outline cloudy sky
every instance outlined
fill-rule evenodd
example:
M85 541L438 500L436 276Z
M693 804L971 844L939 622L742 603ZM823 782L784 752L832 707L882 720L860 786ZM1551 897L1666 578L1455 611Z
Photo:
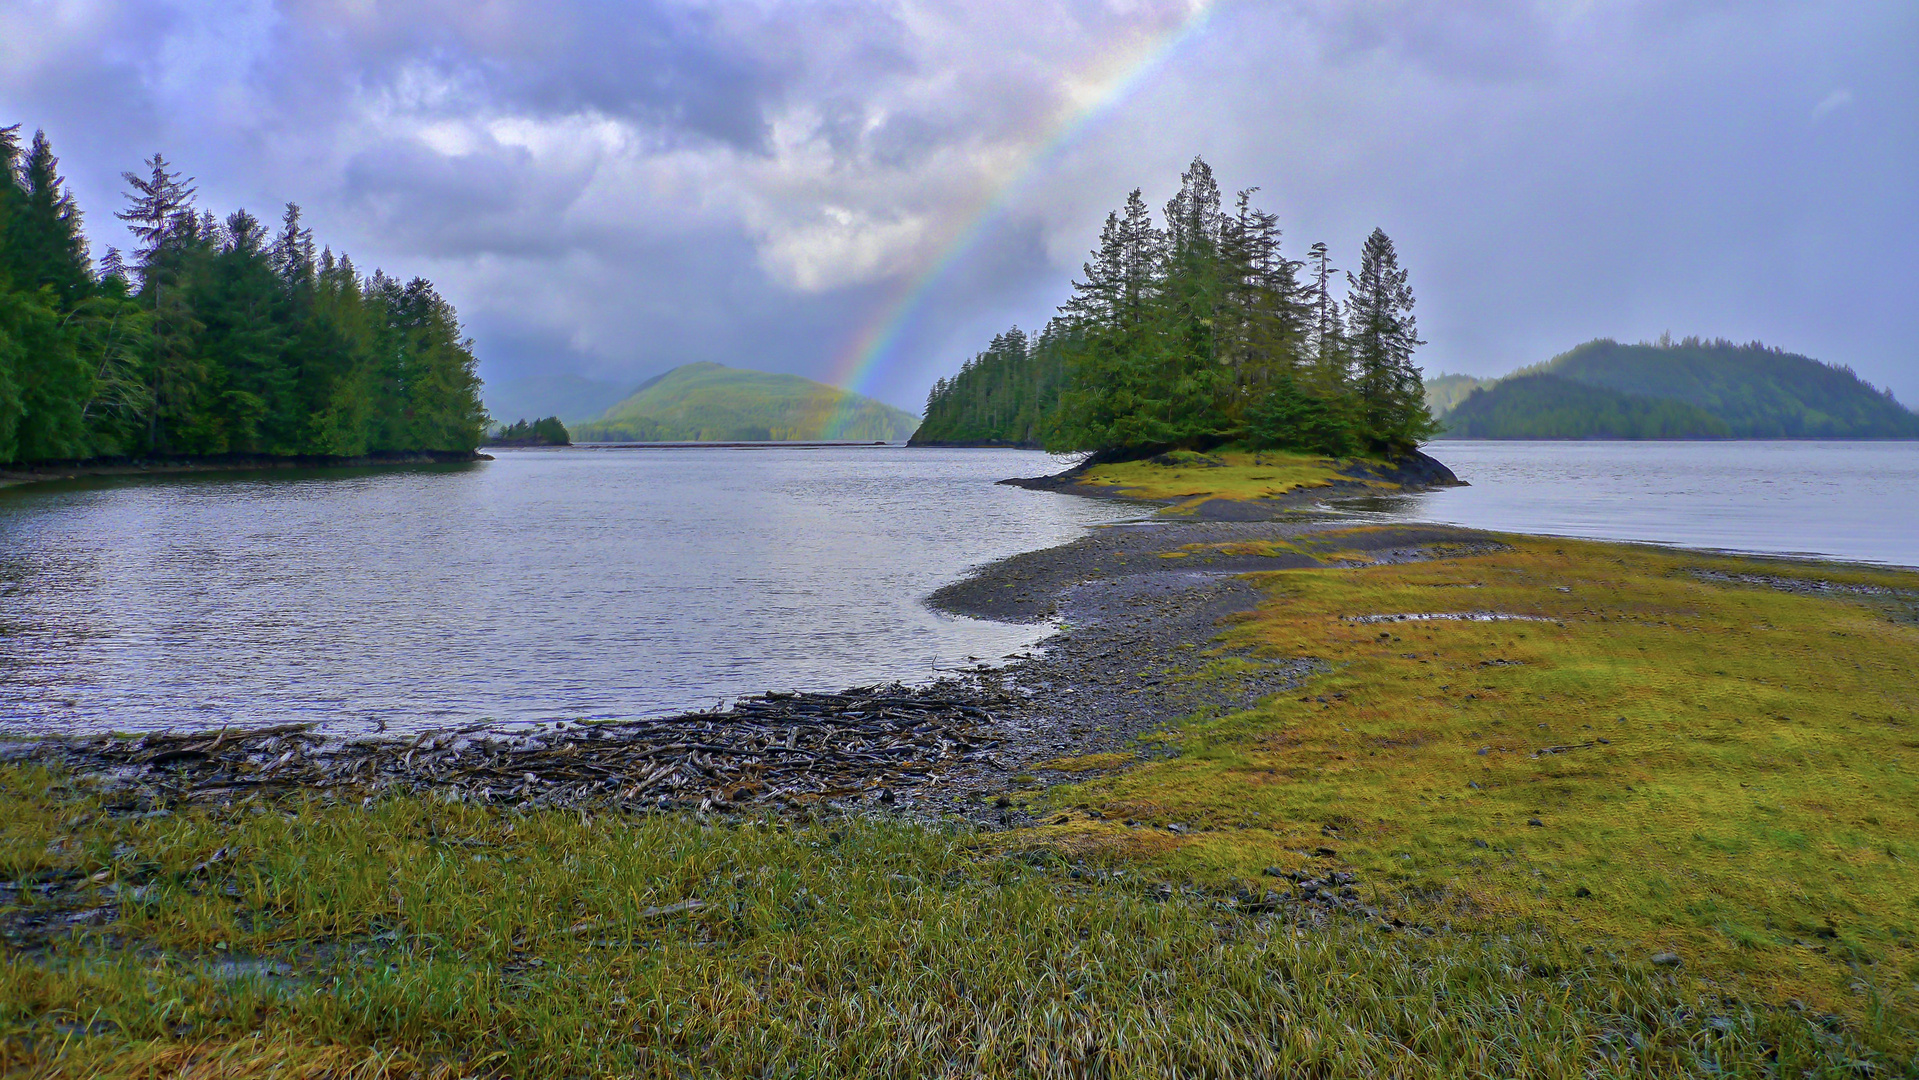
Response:
M694 359L846 380L906 408L1005 324L1040 325L1062 299L1105 213L1137 185L1158 206L1195 153L1279 214L1295 257L1319 239L1349 263L1373 225L1391 233L1413 278L1428 369L1497 375L1599 335L1634 340L1670 333L1757 339L1839 363L1919 404L1919 3L1725 0L625 0L0 0L0 122L46 128L88 217L96 251L118 242L119 173L157 150L197 177L204 206L267 213L296 200L324 242L399 275L431 277L463 314L490 379L567 371L626 383Z

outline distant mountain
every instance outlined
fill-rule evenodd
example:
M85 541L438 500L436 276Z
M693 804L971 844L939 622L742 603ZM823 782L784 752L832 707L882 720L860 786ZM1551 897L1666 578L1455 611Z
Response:
M1449 438L1629 438L1864 439L1919 438L1919 416L1859 378L1849 369L1761 345L1689 339L1674 343L1627 345L1600 339L1469 393L1442 420Z
M564 374L549 376L528 376L484 385L483 397L487 410L497 424L504 425L519 420L556 416L568 425L598 417L629 392L629 386L589 379L576 375Z
M703 362L680 366L647 382L591 422L570 426L575 441L781 441L831 439L900 441L909 437L919 422L912 414L866 397L795 375L766 373Z
M1433 416L1440 417L1449 412L1475 390L1491 385L1495 380L1459 374L1442 374L1423 381L1425 401Z

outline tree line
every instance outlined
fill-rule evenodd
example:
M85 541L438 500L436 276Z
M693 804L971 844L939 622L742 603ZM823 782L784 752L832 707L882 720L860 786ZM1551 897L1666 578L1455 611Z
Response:
M126 172L127 206L117 214L138 242L130 257L109 246L96 265L76 206L44 131L22 150L17 125L0 129L0 463L104 457L192 456L229 454L359 456L426 451L468 452L478 445L486 421L474 356L453 309L426 280L361 274L348 257L317 246L296 205L288 203L276 229L242 209L221 218L196 206L194 184L156 153L140 173Z
M1546 372L1516 374L1471 394L1443 417L1444 437L1471 439L1643 439L1666 440L1730 437L1730 428L1723 420L1692 404L1672 399L1650 397L1589 385Z
M1098 451L1137 454L1180 448L1207 449L1231 442L1333 455L1400 453L1412 449L1435 432L1412 356L1418 345L1412 293L1391 240L1376 228L1362 246L1358 271L1344 273L1344 297L1334 296L1337 271L1324 244L1314 244L1303 261L1284 257L1276 217L1252 205L1253 189L1241 191L1228 209L1209 165L1195 157L1157 224L1137 189L1106 219L1099 242L1067 302L1036 338L1012 328L931 390L916 442L1039 445L1055 451Z
M505 425L490 433L484 441L486 446L571 446L571 433L557 416L549 416L529 422L523 418L511 424Z

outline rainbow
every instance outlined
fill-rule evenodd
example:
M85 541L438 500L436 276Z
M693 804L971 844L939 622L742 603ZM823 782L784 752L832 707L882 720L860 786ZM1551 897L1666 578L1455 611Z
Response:
M1123 65L1089 103L1066 113L1026 160L1007 180L984 196L927 269L909 279L854 336L835 362L827 382L855 393L865 393L875 374L892 356L902 334L920 308L957 266L1006 216L1017 200L1081 138L1126 102L1180 47L1203 31L1218 0L1195 0L1186 20L1155 38L1139 55ZM843 395L833 415L822 425L820 438L839 438L849 414L851 398Z

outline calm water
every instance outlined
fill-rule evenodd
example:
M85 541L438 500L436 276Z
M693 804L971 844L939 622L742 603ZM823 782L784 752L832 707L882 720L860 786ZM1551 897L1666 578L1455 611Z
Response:
M921 600L977 563L1064 541L1099 523L1138 516L1117 504L997 486L992 480L1058 470L1060 461L1020 451L843 448L818 450L500 451L495 462L442 469L92 481L0 491L0 730L82 730L315 721L343 730L667 713L770 688L820 689L905 678L1025 649L1046 631L936 615ZM1442 443L1431 450L1474 486L1368 502L1365 514L1490 528L1919 565L1919 443Z
M496 462L442 469L77 483L0 492L0 729L61 730L319 721L350 731L470 722L661 714L763 689L831 689L930 673L1031 646L1046 630L936 615L920 601L972 565L1074 538L1088 525L1129 515L1113 504L993 485L1001 477L1058 471L1060 462L1038 453L847 448L814 450L498 451Z
M1449 522L1494 530L1638 541L1734 551L1815 555L1904 566L1919 566L1919 442L1541 442L1441 441L1426 448L1472 486L1377 501L1372 507L1390 517Z

